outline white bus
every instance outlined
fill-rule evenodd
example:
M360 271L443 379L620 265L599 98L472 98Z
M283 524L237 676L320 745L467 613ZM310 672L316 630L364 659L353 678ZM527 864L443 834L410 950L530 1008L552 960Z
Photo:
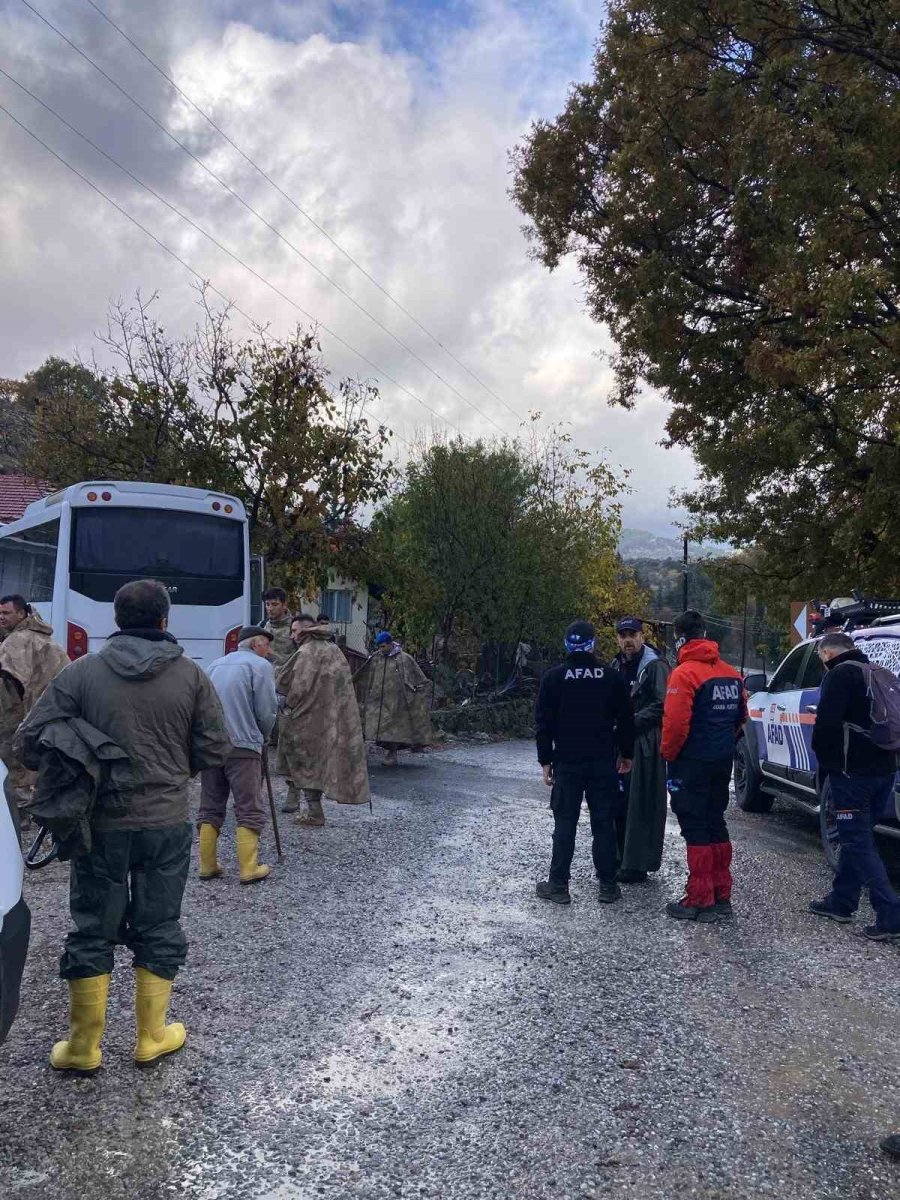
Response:
M125 481L90 481L73 485L29 505L21 519L0 528L0 595L21 593L50 624L72 660L99 649L115 628L112 603L116 590L131 579L155 578L167 586L172 603L168 627L190 657L204 666L236 646L238 632L251 618L251 569L247 520L243 504L234 497L194 488Z

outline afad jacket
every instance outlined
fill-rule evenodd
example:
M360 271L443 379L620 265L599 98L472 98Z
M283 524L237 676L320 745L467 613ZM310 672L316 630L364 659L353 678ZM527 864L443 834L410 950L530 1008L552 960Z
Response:
M664 706L661 749L662 757L670 763L681 757L706 761L719 761L732 758L737 735L747 718L747 698L740 673L720 658L717 644L713 640L695 639L684 644L678 656L678 664L670 676Z

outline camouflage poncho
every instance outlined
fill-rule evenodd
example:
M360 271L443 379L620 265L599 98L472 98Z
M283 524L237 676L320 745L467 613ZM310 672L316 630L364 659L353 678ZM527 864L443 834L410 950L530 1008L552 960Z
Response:
M362 713L364 737L389 747L419 746L431 744L435 739L428 704L428 680L413 658L394 644L392 651L375 653L355 677Z
M277 622L267 619L262 628L273 635L269 655L276 669L285 664L294 655L295 647L290 635L292 617L288 615Z
M0 641L0 756L9 770L12 787L20 800L33 784L35 775L24 767L12 748L13 736L53 678L70 663L64 648L52 640L53 629L38 614L31 614Z
M314 628L303 634L297 653L276 673L276 690L286 697L279 737L279 752L292 783L299 788L320 791L339 803L358 804L368 802L369 792L365 747L350 669L340 649L330 642L328 630Z

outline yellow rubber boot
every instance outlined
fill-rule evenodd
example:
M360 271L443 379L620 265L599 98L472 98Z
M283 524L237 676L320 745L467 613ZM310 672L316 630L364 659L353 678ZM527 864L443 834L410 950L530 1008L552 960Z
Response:
M100 1043L104 1034L110 974L68 980L70 1008L70 1032L68 1040L57 1041L51 1052L50 1061L54 1069L80 1075L93 1075L100 1067L102 1058Z
M269 875L271 868L266 865L259 865L258 860L259 833L246 827L239 826L236 831L236 848L240 871L240 884L250 884L261 881Z
M217 847L219 832L212 824L204 823L199 826L199 879L204 880L209 880L222 875L222 869L217 859Z
M166 1026L165 1020L173 983L139 966L135 971L135 1006L137 1035L134 1056L135 1064L140 1067L151 1066L163 1057L174 1053L181 1049L187 1039L184 1025L178 1021Z

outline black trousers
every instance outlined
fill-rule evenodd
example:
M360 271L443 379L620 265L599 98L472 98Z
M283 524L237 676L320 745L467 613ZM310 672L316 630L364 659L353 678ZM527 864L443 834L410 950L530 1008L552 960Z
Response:
M568 887L582 800L587 799L592 835L592 858L599 883L610 884L615 880L618 857L616 837L616 820L625 805L614 761L591 761L575 764L557 764L554 768L554 780L550 804L554 817L553 847L548 882L559 887Z
M186 958L187 942L180 924L181 903L188 875L193 829L188 823L155 829L92 832L92 851L72 860L70 878L70 912L75 929L67 936L60 966L61 976L67 980L112 973L115 944L125 944L133 953L134 963L165 979L173 979Z
M679 823L681 833L687 845L708 845L724 843L730 841L724 814L729 802L732 759L722 760L679 759L669 765L668 776L671 808Z

